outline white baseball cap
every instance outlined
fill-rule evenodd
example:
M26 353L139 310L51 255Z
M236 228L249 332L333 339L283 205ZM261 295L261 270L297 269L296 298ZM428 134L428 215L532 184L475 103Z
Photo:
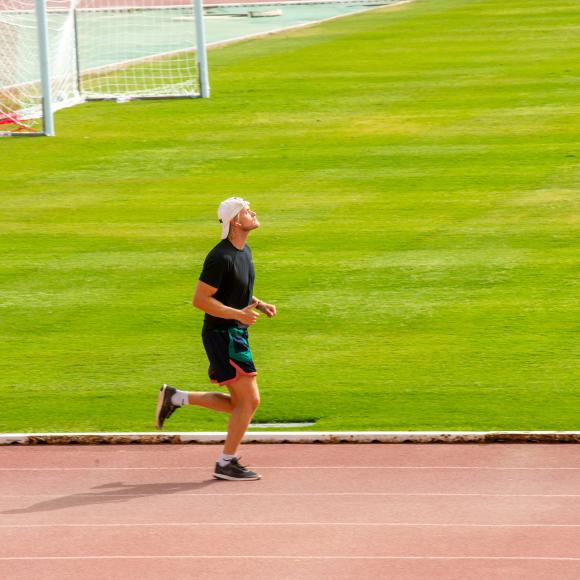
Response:
M220 203L218 210L218 218L222 226L221 239L228 238L230 222L241 210L249 208L249 202L239 197L230 197Z

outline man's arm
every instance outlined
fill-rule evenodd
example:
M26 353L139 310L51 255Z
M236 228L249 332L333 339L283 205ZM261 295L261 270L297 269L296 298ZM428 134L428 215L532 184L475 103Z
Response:
M261 312L265 314L270 318L276 315L277 311L275 305L269 304L262 301L253 295L252 300L255 304L255 308Z
M252 310L256 305L255 301L245 308L240 310L229 307L212 297L217 291L217 289L201 281L198 281L193 299L193 306L213 316L220 318L237 320L247 325L251 325L255 323L259 315Z

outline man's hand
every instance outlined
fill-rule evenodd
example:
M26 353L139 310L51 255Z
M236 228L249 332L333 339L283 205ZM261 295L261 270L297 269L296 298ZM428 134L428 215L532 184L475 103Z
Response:
M273 305L263 302L259 302L257 306L256 307L257 309L265 314L270 318L271 318L276 315L277 311L275 305Z
M253 325L256 321L260 314L259 314L253 310L258 305L258 301L253 301L250 305L238 311L239 315L237 316L237 320L249 326Z

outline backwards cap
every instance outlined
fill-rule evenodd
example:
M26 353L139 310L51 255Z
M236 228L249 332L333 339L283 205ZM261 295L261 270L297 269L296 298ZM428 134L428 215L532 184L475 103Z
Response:
M221 202L218 209L218 218L222 226L221 239L228 238L230 222L241 210L249 208L249 202L239 197L231 197Z

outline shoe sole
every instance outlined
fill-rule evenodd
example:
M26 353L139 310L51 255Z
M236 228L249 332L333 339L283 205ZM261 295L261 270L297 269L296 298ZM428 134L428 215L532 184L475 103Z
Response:
M156 426L157 430L161 430L163 426L160 426L160 414L163 404L165 396L165 392L168 385L164 384L159 393L156 411Z
M248 477L240 478L219 474L214 473L213 476L214 478L219 479L233 481L255 481L261 479L261 478L260 474L255 477Z

